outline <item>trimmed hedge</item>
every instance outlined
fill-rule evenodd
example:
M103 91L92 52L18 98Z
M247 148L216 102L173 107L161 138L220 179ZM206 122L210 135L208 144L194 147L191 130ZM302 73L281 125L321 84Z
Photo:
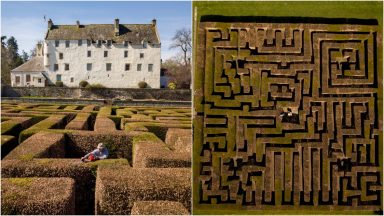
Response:
M166 201L137 201L139 202L135 202L131 211L132 216L133 215L189 215L189 213L187 209L180 202Z
M109 152L109 158L125 158L131 161L132 159L132 138L134 135L134 133L126 133L117 131L113 132L104 132L82 131L73 131L67 134L68 139L66 149L67 155L80 158L82 156L96 148L98 143L102 142L108 148Z
M37 133L46 129L54 129L63 127L67 119L67 116L61 115L54 115L56 116L51 116L41 121L29 128L21 132L19 138L19 143L21 143L29 137L36 133Z
M103 160L91 163L83 163L78 159L33 159L28 161L20 160L3 160L2 163L1 170L2 178L29 177L66 177L73 178L76 183L76 209L75 214L89 215L94 214L94 199L95 194L92 190L95 186L97 166L110 167L114 170L116 166L128 166L127 160L123 159L110 160L112 159Z
M17 138L13 136L5 135L1 135L1 159L2 159L17 146Z
M1 185L1 214L6 215L14 214L21 215L41 215L45 214L54 215L71 215L75 214L75 181L70 178L2 178Z
M57 134L46 132L41 132L36 134L35 134L27 139L7 155L4 159L7 160L12 159L29 160L35 158L61 158L65 157L65 138L64 134Z
M89 117L92 115L88 113L78 113L74 119L66 125L65 129L74 130L87 130L90 128L88 122L89 124Z
M184 168L141 168L119 167L119 169L107 168L99 168L97 172L96 191L95 190L96 202L96 214L103 214L107 215L112 214L126 215L131 213L131 210L135 202L142 201L164 200L180 202L189 210L191 206L191 170Z

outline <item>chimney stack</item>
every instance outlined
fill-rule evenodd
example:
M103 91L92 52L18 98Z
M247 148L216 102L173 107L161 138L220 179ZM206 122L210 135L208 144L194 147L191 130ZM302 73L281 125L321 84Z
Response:
M48 28L49 30L52 29L53 25L53 23L51 19L49 19L48 22Z
M80 23L78 19L76 22L78 28L80 28Z
M155 26L156 26L156 21L157 23L156 19L153 19L152 21L152 25Z
M114 28L115 36L119 36L119 20L117 17L114 21Z
M36 46L36 51L35 52L36 56L43 56L44 53L43 48L43 44L39 42L38 42Z

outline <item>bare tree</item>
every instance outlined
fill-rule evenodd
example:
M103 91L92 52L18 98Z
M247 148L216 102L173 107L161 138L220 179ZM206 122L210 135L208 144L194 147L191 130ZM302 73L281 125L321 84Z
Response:
M180 48L183 53L183 58L185 66L186 66L190 63L188 57L190 54L192 49L191 36L191 30L189 29L184 28L182 29L177 30L175 35L172 39L173 43L171 44L170 49Z

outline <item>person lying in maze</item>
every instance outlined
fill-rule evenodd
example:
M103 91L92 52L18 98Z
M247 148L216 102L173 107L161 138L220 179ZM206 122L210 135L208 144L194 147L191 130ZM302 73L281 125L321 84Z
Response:
M103 143L99 143L96 149L82 157L81 160L83 162L90 162L98 160L106 159L108 157L109 153L108 149L105 147Z

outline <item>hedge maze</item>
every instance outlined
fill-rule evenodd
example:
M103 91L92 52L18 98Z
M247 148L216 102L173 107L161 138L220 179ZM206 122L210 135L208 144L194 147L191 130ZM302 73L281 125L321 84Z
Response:
M2 103L1 128L1 148L2 152L1 171L2 176L1 191L1 214L114 214L189 214L191 210L191 108L102 106L90 105L58 105L19 103ZM93 150L100 141L104 143L110 152L109 159L86 163L80 162L80 157Z
M226 17L202 16L197 28L197 57L196 61L194 107L196 114L194 121L194 208L213 212L218 209L239 212L243 210L261 210L274 213L295 212L299 213L344 212L348 211L382 214L382 177L383 144L382 133L382 69L381 65L382 36L376 20L255 17Z

